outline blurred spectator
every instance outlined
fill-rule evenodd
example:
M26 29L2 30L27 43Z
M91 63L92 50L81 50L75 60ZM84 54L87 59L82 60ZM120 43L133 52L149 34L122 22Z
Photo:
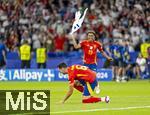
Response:
M60 52L64 51L65 46L66 38L64 34L59 34L54 38L55 50L56 52Z
M147 67L149 79L150 77L150 47L148 47L147 50L148 54L147 61Z
M132 25L130 28L131 35L140 35L140 31L141 33L140 28L137 23L133 23L133 27Z
M133 46L136 51L140 51L140 41L141 41L139 36L138 36L136 32L134 32L131 37Z
M12 30L9 36L6 41L6 46L8 47L9 51L12 51L17 50L18 43L19 41L18 42L18 37L17 33L16 33L13 31Z
M46 37L47 36L46 42L45 45L46 43L46 48L48 52L50 52L54 51L54 39L53 41L54 37L51 33L47 33Z
M119 59L120 55L118 50L119 46L119 42L117 41L116 40L114 44L112 44L112 40L111 43L109 46L109 56L110 54L113 59L112 68L112 70L114 75L112 76L115 78L113 78L115 81L118 74L119 64Z
M109 12L104 10L103 11L101 17L102 21L104 25L104 26L108 27L110 24L112 19L109 15Z
M28 42L29 41L25 39L23 42L23 43L20 47L20 51L19 49L20 53L19 51L21 62L21 68L26 68L24 67L29 68L30 68L31 52L31 47Z
M43 45L42 43L40 48L37 48L36 53L36 61L39 69L40 68L46 68L46 62L47 56L47 52L45 47L44 44Z
M76 40L80 41L84 38L84 34L81 34L90 28L91 28L97 32L97 38L103 41L107 41L108 38L111 38L114 42L116 38L123 39L128 39L130 44L135 47L131 50L139 51L138 43L145 42L146 39L149 39L150 33L149 23L150 21L150 13L149 9L150 5L150 2L146 0L114 0L75 0L71 1L67 0L61 0L57 1L53 0L14 0L16 1L10 0L0 0L0 36L6 40L7 47L12 51L15 51L18 46L22 43L24 39L27 39L33 50L40 47L41 42L49 41L48 44L52 45L48 51L57 51L59 50L64 51L67 49L58 44L54 48L53 45L58 39L57 34L61 34L65 33L65 37L70 31L71 26L74 18L74 15L77 10L83 10L87 7L89 8L88 12L87 17L84 22L83 26L78 32L79 36ZM70 42L66 42L65 39L66 46L69 46ZM50 37L46 37L49 33L53 35ZM71 48L71 51L76 49ZM70 48L67 50L70 51Z
M25 30L22 35L21 38L21 45L25 40L29 42L27 43L31 45L31 39L29 35L29 32L26 30Z
M147 50L149 46L150 48L150 41L145 40L147 41L143 43L142 43L140 47L140 51L143 57L146 58L148 57L148 53Z
M40 38L39 40L40 35L39 37L39 32L37 31L33 34L32 38L33 44L33 48L34 52L36 49L41 47Z
M129 52L128 47L125 40L121 42L120 42L117 49L118 55L117 53L118 58L117 62L118 60L118 66L119 66L116 79L116 82L121 82L119 81L124 82L126 82L127 81L126 70L128 64L129 58Z
M4 44L0 38L0 69L4 69L6 64L6 48Z
M138 77L138 78L142 78L143 75L146 74L146 59L144 58L143 57L140 52L136 60L136 65L137 63L136 69Z

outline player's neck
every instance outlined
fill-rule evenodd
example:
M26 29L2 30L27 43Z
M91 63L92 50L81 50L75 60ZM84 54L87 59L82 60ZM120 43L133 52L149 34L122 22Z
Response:
M94 40L88 40L88 42L94 42Z

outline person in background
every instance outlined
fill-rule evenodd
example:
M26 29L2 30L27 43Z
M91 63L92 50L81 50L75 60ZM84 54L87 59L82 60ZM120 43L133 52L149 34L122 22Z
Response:
M147 66L148 76L150 79L150 47L148 47L147 50L148 55L147 60Z
M126 47L126 43L127 42L123 41L121 43L120 41L117 51L119 52L118 56L119 58L118 62L119 64L119 68L117 73L116 82L121 82L119 81L126 82L127 80L126 72L127 62L129 57L127 56L129 56L128 52L128 48Z
M128 40L126 42L126 47L128 48L128 52L127 54L128 54L126 58L126 65L127 63L126 72L127 80L128 80L132 78L136 78L136 56L134 55L135 58L132 57L132 55L134 54L130 53L129 52L134 52L130 50L132 49L130 49L131 47Z
M119 44L118 40L116 41L114 42L116 43L111 43L109 47L109 53L113 59L112 67L113 73L114 74L113 77L114 81L116 78L119 67L119 57L120 55L118 51L118 46L119 48L118 42Z
M19 51L21 62L21 68L26 68L24 67L29 68L30 68L31 52L31 46L29 45L27 40L24 40L22 45L20 47L20 53Z
M1 39L0 41L0 69L4 69L6 65L6 48L3 42L2 41Z
M54 42L55 50L57 52L63 52L65 49L66 37L64 33L59 34L61 33L57 34L54 38Z
M47 52L45 47L44 44L41 44L41 48L37 48L36 53L36 60L38 67L39 68L44 67L42 68L46 68L46 62L47 56Z
M148 57L148 47L150 47L150 42L147 38L146 41L143 43L142 43L140 47L140 51L143 57L146 58Z
M139 79L142 78L144 77L141 77L145 74L146 70L146 60L141 54L140 52L136 60L137 67L136 65L136 68L137 74Z

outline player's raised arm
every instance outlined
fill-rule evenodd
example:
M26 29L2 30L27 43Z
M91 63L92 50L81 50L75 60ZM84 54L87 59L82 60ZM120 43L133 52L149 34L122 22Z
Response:
M81 45L77 43L77 40L76 42L75 37L73 33L71 36L72 41L73 39L73 44L76 49L81 48Z
M66 103L64 102L72 95L74 88L74 83L73 83L69 85L69 89L66 95L62 101L62 103Z
M80 11L77 11L75 14L75 21L73 23L72 28L70 34L73 41L73 44L76 49L81 48L81 46L79 43L78 45L73 34L75 32L80 28L81 28L83 22L86 15L86 13L88 9L87 7L84 11L83 16Z

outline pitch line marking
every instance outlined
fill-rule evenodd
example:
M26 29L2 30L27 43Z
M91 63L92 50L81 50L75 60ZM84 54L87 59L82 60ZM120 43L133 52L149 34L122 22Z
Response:
M56 114L69 113L73 113L86 112L90 112L103 111L116 110L127 110L134 109L138 109L142 108L140 109L145 108L150 108L150 106L135 106L131 107L127 107L115 108L106 108L98 109L84 110L68 111L64 111L56 112L49 112L52 114Z
M58 114L69 113L73 113L86 112L91 112L102 111L115 110L125 110L136 109L149 108L150 108L150 106L135 106L133 107L129 107L115 108L109 108L97 109L85 110L71 111L66 111L54 112L50 112L50 114ZM30 115L31 114L32 115L33 113L22 113L20 114L9 114L12 115ZM43 114L47 114L49 113L43 112L41 113ZM40 114L39 113L39 115L40 115Z

